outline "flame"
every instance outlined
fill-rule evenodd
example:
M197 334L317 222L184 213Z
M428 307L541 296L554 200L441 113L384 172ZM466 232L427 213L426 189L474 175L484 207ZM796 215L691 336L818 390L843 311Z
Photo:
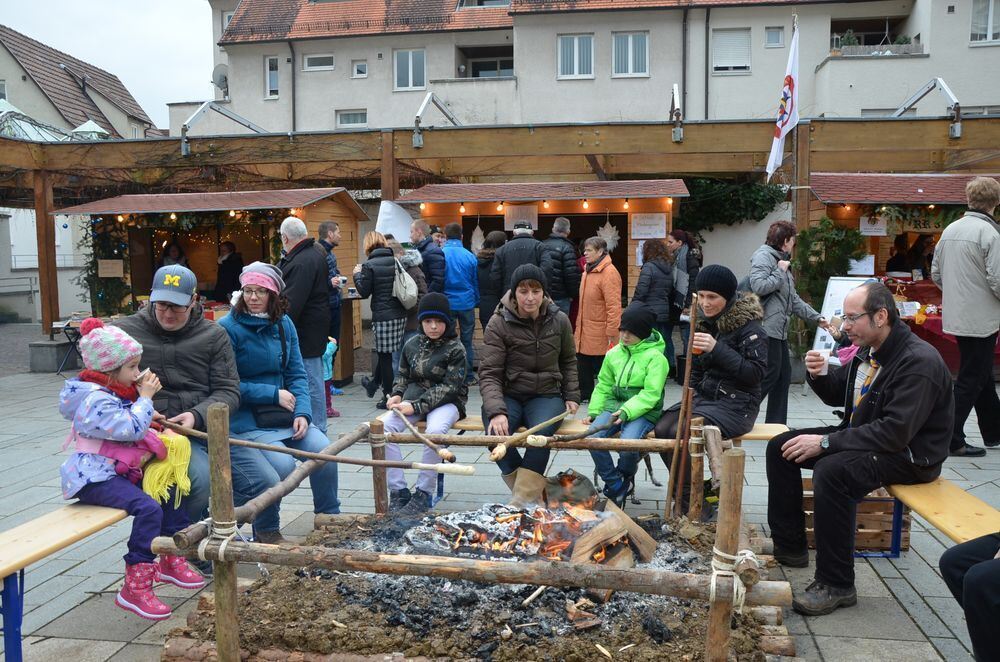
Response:
M593 554L593 560L597 563L602 563L605 559L607 554L606 550L607 550L606 546L602 545L601 549Z

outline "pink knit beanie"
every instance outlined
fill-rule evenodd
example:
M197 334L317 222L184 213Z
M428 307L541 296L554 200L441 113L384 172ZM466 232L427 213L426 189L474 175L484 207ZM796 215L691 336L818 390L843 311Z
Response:
M142 345L118 327L112 326L105 326L101 320L96 318L86 318L81 324L80 331L82 336L79 342L79 349L84 365L88 369L106 373L116 370L132 359L142 355Z

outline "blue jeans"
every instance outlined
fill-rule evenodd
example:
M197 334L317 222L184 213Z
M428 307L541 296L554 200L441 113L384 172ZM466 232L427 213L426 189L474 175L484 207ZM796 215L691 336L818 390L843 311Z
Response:
M337 514L341 511L338 496L338 467L336 463L327 462L309 476L314 505L314 512L324 514ZM330 442L326 435L311 425L303 439L293 440L289 437L277 440L273 439L274 431L257 431L239 434L241 439L254 440L274 446L281 446L309 452L321 452ZM285 454L262 451L274 484L287 477L295 468L296 461L294 457ZM259 531L277 531L280 527L280 500L260 513L254 521L254 530Z
M561 396L536 396L524 402L505 396L504 400L507 408L508 428L512 435L520 427L530 428L556 416L566 409L565 402ZM507 475L522 467L544 475L550 454L549 448L526 448L523 458L517 448L508 448L506 456L496 463L503 474ZM558 423L542 429L536 434L547 436L554 434L558 427ZM488 420L484 409L482 415L487 434L490 434Z
M674 326L674 322L662 322L657 324L657 329L663 337L666 344L665 350L665 354L671 366L675 367L677 353L673 343L672 334ZM682 344L680 355L686 355L690 332L690 324L687 322L678 322L677 327L680 333Z
M392 352L392 357L393 373L398 376L399 370L399 364L401 357L402 348L408 340L419 333L418 331L404 331L403 339L398 349ZM374 364L374 358L375 354L373 352L373 366Z
M302 359L307 373L312 417L312 424L325 434L327 429L326 404L324 369L322 356Z
M618 465L616 466L608 450L591 450L590 452L598 472L605 483L611 483L625 476L632 476L637 472L640 453L636 452L620 452ZM622 439L642 439L654 427L654 423L643 417L605 429L589 435L594 438L604 438L612 436L620 431ZM601 413L594 421L594 426L604 425L610 421L612 412L605 412Z
M562 312L568 316L570 314L572 299L568 297L553 300L556 305Z
M474 380L473 363L474 358L473 337L475 326L475 309L470 310L452 311L453 317L458 321L461 342L465 349L467 366L466 377L466 381Z
M277 482L270 466L260 450L236 446L230 446L230 455L234 502L236 506L242 505L263 493ZM188 475L191 481L190 493L182 501L191 521L198 521L204 518L208 511L210 493L209 464L206 443L197 439L192 439Z

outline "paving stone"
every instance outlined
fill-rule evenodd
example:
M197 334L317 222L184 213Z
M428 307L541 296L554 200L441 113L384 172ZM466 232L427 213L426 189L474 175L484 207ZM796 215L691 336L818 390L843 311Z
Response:
M880 577L886 578L893 577L901 577L901 576L899 571L889 558L872 557L864 560L878 573ZM857 568L857 563L855 567Z
M932 637L931 642L946 661L951 662L973 662L973 657L969 651L961 641L953 638L936 638Z
M950 596L946 598L930 597L924 599L934 612L951 631L955 638L961 641L966 648L971 651L972 647L963 610L954 598Z
M927 637L952 637L951 632L929 606L906 580L901 578L892 578L884 580L895 597Z
M891 560L902 576L908 580L913 586L918 587L919 593L923 596L943 597L952 598L951 594L946 585L936 570L936 566L932 567L913 550L902 554L900 558Z
M796 650L795 649L796 657L806 660L822 660L816 642L811 634L797 634L793 633L789 630L790 633L794 635Z
M109 593L92 597L33 633L40 636L58 636L76 639L95 639L125 643L130 642L154 625L153 621L143 619L120 608L114 604L115 595ZM163 597L162 601L168 604L172 607L183 602L177 598Z
M110 658L108 658L108 662L160 662L164 647L162 641L155 644L146 644L132 643L128 644L122 648Z
M816 636L849 637L858 637L874 639L894 639L914 642L925 641L925 637L894 598L859 597L857 606L838 609L831 614L817 617L806 617L811 632ZM821 652L824 647L820 645Z
M869 564L855 562L855 587L859 597L870 597L889 598L893 595L881 578Z
M164 621L157 622L134 639L132 643L158 645L161 651L167 634L174 628L185 626L187 615L198 607L198 600L196 597L172 607L172 617ZM188 595L193 595L192 591L188 591Z
M833 660L837 662L869 662L874 659L883 662L914 662L937 661L942 659L929 642L900 641L896 640L856 638L843 636L816 636L815 639L819 652L824 660Z
M52 637L33 642L30 646L23 646L23 652L26 660L50 661L55 660L73 660L73 662L102 662L108 659L123 647L124 643L118 641L102 640L91 640L87 641L73 638L58 638Z

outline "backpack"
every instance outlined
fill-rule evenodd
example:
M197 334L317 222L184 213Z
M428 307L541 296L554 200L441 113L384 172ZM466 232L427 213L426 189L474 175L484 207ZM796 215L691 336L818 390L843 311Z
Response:
M412 277L402 267L398 259L395 259L395 271L392 294L406 310L412 309L417 304L418 298L418 289L416 284Z

